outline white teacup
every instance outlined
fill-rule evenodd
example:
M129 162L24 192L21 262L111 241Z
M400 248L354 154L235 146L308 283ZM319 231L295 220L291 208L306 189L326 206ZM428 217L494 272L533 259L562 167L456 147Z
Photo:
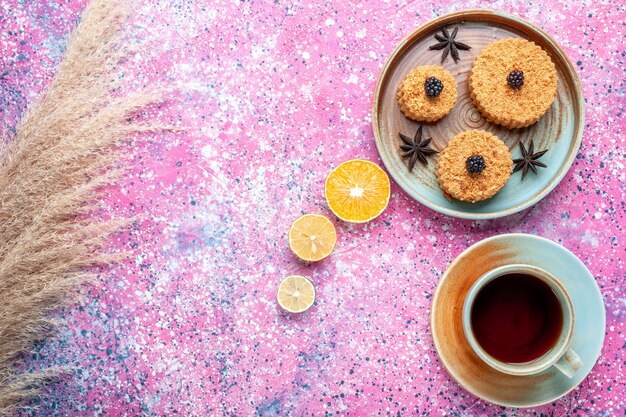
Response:
M480 358L491 367L503 373L520 376L537 374L553 366L565 375L570 378L578 371L582 364L580 357L569 347L572 337L574 325L574 312L571 301L564 286L553 276L544 270L530 265L518 264L511 264L491 270L478 279L469 290L463 305L463 326L465 335L471 347ZM485 351L478 342L472 330L471 317L472 307L479 291L488 283L501 276L515 273L530 275L539 279L549 286L557 298L562 310L562 326L561 331L554 345L543 355L528 362L520 363L508 363L498 360Z

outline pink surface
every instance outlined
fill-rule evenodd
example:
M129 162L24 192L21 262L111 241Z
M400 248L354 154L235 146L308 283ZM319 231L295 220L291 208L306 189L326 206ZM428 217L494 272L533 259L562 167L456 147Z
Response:
M100 276L101 285L88 291L85 304L59 312L66 322L58 339L41 343L27 363L30 370L52 365L77 366L77 371L47 388L48 397L33 403L41 408L32 415L204 415L219 416L392 415L511 416L568 415L616 416L626 414L625 275L624 71L626 10L620 0L573 5L569 2L439 1L431 3L392 1L364 4L339 1L315 2L161 1L135 0L132 33L141 48L121 74L132 90L144 85L173 84L181 88L174 99L149 111L152 118L185 126L185 133L154 135L121 156L133 172L106 197L111 216L147 213L147 220L112 241L112 247L132 250L133 258ZM389 208L380 218L366 225L348 225L331 216L323 197L324 177L338 163L358 156L380 163L372 135L370 105L378 71L396 44L415 27L438 15L476 6L516 13L542 27L562 45L579 71L587 103L586 128L580 153L564 181L544 200L529 210L500 220L475 222L445 217L416 203L393 183ZM457 385L441 367L428 327L430 302L438 279L451 261L470 244L505 231L532 233L560 242L587 264L600 286L607 309L607 334L600 361L579 388L552 404L529 410L505 409L479 400ZM0 6L1 37L0 122L11 131L28 103L36 99L53 76L70 30L75 26L86 1L33 1L5 0ZM286 235L291 221L307 211L330 215L340 236L333 256L317 265L305 266L289 252ZM297 272L311 277L318 291L317 304L307 313L293 318L282 315L275 303L276 286L284 276Z

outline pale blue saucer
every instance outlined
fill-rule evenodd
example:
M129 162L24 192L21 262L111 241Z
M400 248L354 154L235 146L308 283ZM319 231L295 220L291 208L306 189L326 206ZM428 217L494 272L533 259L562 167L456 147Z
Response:
M605 335L606 320L603 299L593 276L583 263L570 251L556 243L541 237L525 234L504 234L483 240L471 246L459 255L440 279L431 310L431 326L435 347L446 369L459 384L475 395L487 401L510 407L533 407L551 402L563 396L578 386L589 374L600 355ZM471 350L462 330L460 309L466 293L473 282L487 270L507 264L524 264L539 267L556 277L565 288L572 302L575 316L573 334L570 346L582 360L582 367L570 378L552 368L532 376L510 376L494 371L488 374L484 365L480 364ZM459 306L454 309L455 301Z

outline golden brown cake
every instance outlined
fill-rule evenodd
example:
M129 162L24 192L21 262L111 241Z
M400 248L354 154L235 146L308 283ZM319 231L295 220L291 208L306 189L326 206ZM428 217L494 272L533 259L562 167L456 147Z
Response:
M434 122L442 118L449 113L456 101L457 97L457 85L455 79L447 70L439 66L421 66L415 68L403 79L398 88L396 96L400 109L406 117L416 121ZM430 91L427 95L427 87ZM435 85L428 85L432 82Z
M477 57L470 72L469 81L469 90L475 106L490 121L511 128L519 128L528 126L538 121L552 105L557 92L557 75L555 66L548 54L535 43L519 38L507 38L495 42L484 48Z
M505 185L512 172L512 158L508 148L499 138L488 132L481 130L468 130L459 134L452 139L440 153L436 173L441 187L448 199L453 198L468 202L478 202L492 197Z

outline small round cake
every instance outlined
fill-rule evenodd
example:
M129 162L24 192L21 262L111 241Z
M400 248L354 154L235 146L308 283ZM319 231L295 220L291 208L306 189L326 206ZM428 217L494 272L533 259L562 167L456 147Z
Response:
M508 148L497 136L482 130L467 130L452 138L441 152L438 160L436 173L441 187L448 199L453 198L468 202L478 202L492 197L505 185L512 172L512 158Z
M439 66L421 66L415 68L403 79L398 88L396 97L401 111L406 117L416 121L431 122L437 121L447 115L454 105L457 98L457 85L455 80L450 72Z
M555 66L548 54L535 43L519 38L505 38L489 45L483 49L477 57L470 72L469 81L469 90L475 106L489 121L510 128L519 128L528 126L538 121L546 112L554 101L557 91L557 74Z

